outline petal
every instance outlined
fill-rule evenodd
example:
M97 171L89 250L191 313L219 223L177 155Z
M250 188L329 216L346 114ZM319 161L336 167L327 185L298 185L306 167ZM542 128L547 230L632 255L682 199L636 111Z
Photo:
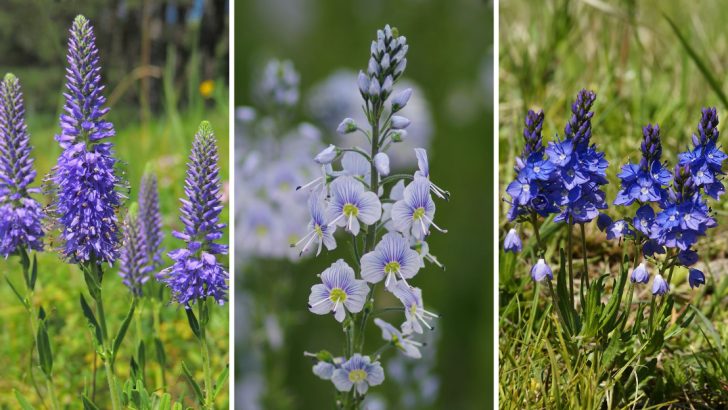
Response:
M361 195L359 202L359 208L358 219L367 225L373 225L381 216L381 205L379 199L375 193L371 192L366 192Z

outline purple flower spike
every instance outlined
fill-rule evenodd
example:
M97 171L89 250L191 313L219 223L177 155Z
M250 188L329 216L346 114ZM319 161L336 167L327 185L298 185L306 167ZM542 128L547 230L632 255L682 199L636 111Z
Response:
M51 177L56 189L54 209L61 227L62 253L72 263L92 262L112 264L117 259L120 238L116 212L122 200L117 188L120 181L114 170L117 161L113 156L112 143L103 141L115 135L113 125L104 119L109 109L104 107L106 101L102 94L104 87L101 83L99 59L93 29L88 20L82 16L77 16L73 23L68 42L65 103L64 112L60 117L61 131L55 138L64 150L58 160Z
M595 113L590 111L596 97L595 93L586 89L582 89L577 95L576 101L572 105L572 116L566 126L565 131L566 138L574 139L574 146L588 146L590 141L591 133L591 119Z
M224 224L219 223L219 217L222 207L220 196L220 187L217 147L213 131L208 121L203 121L200 125L194 141L189 159L185 183L186 199L181 199L182 205L180 219L185 226L184 231L174 231L173 236L186 242L187 246L167 254L175 263L160 273L160 279L169 286L176 301L189 309L191 303L212 296L219 305L226 301L228 273L214 255L227 254L227 246L213 242L222 237Z
M146 173L142 176L138 198L139 210L139 228L144 238L147 261L151 269L156 269L162 266L163 262L161 244L163 239L162 222L160 211L156 176L151 173Z
M28 195L38 191L35 189L28 186L33 183L36 173L33 167L33 160L30 156L31 150L25 119L23 97L18 79L13 74L7 74L0 85L0 254L5 257L23 247L39 251L43 249L41 220L44 216L40 204Z
M120 268L119 273L122 278L123 282L131 291L135 297L141 297L143 293L142 290L143 286L149 279L151 268L148 261L145 234L140 223L140 219L133 208L127 215L124 222L123 241L120 256Z

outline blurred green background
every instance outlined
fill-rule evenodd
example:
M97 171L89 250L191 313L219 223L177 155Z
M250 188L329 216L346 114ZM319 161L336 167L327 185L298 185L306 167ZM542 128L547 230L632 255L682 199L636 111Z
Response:
M416 282L423 290L426 305L443 316L436 324L439 340L434 373L440 378L440 392L434 408L481 409L492 400L493 351L492 346L492 255L487 242L492 236L492 202L489 198L492 170L489 159L492 154L492 4L475 0L444 1L416 0L343 2L334 0L274 1L257 0L237 3L235 10L235 105L250 105L254 76L269 58L290 59L301 74L302 93L341 67L355 70L366 69L370 43L385 24L396 26L409 42L408 65L403 78L414 80L420 85L431 108L434 126L429 152L432 180L452 193L450 202L438 201L437 223L450 231L445 235L434 233L429 240L431 250L448 269L444 272L431 265L418 274ZM291 399L287 407L300 409L321 408L329 405L333 396L332 383L320 380L311 373L311 362L301 353L326 348L339 350L341 338L340 327L330 320L308 313L304 306L316 275L337 258L349 256L345 245L335 251L323 254L319 259L288 267L294 280L289 309L300 309L301 313L293 328L289 329L284 357L278 362L281 384ZM398 394L396 386L386 381L384 385L371 390L392 397ZM373 329L368 339L380 338L378 329ZM329 137L334 130L326 130Z
M222 179L225 186L223 221L229 222L227 187L228 183L228 17L226 1L88 0L59 1L9 0L3 2L0 14L0 35L1 73L12 72L19 77L25 95L26 113L37 172L35 186L41 186L61 150L53 137L59 130L58 119L63 102L62 94L68 28L77 14L85 14L95 27L110 120L114 123L117 134L113 139L121 173L129 185L127 206L136 200L140 178L147 164L159 179L160 201L166 238L162 246L169 251L182 243L168 236L172 229L179 229L179 198L184 195L184 176L188 152L200 121L209 119L217 135ZM80 395L92 382L92 340L78 302L78 294L86 289L80 270L75 266L64 264L54 250L60 244L49 237L46 252L39 254L39 274L34 303L44 307L49 316L49 332L54 353L54 376L60 400L71 408L80 408ZM31 346L27 314L4 281L0 286L0 392L0 408L19 408L11 391L16 388L38 408L42 408L32 385L35 377L44 396L42 373L36 368L31 375ZM175 304L168 304L170 292L165 292L161 328L167 358L166 385L173 398L192 405L191 391L182 374L181 361L186 361L198 380L202 380L202 364L197 341L190 331L184 311ZM115 333L128 309L132 296L122 283L116 268L107 270L104 282L104 296L109 326ZM221 371L228 362L228 305L214 309L209 331L214 373ZM129 362L139 336L133 323L116 362L116 374L122 382L129 378ZM103 366L98 359L96 403L102 408L109 406ZM3 272L18 286L22 287L21 270L16 257L2 262ZM147 345L149 377L157 372L153 346ZM217 403L222 407L227 407L228 391L224 388ZM50 197L39 198L44 205L50 203ZM151 382L149 391L162 388ZM143 314L149 316L150 308L147 304ZM122 208L120 221L127 210Z
M660 123L664 158L673 168L678 153L686 149L700 119L702 107L716 106L721 120L726 121L728 102L720 95L728 90L725 74L728 64L728 45L725 34L726 7L723 1L619 1L551 0L540 2L519 0L500 3L499 138L500 197L505 197L505 188L514 176L513 165L523 146L522 133L523 121L528 109L544 109L544 140L549 141L561 134L570 115L570 105L580 88L592 89L597 95L594 111L592 142L605 152L610 164L607 174L611 183L605 188L612 218L622 212L611 205L617 193L619 168L629 160L638 161L643 125ZM679 338L672 339L661 356L655 381L648 383L650 403L691 400L694 407L710 406L710 397L720 397L726 387L725 376L701 368L700 355L716 355L727 361L728 313L724 308L728 295L726 262L728 201L710 201L719 225L697 243L709 286L701 291L690 291L683 271L672 292L683 304L689 302L701 308L713 325L699 324L705 331L722 342L714 353L696 324ZM506 397L505 408L521 407L525 401L533 404L541 386L536 382L542 375L564 371L561 367L551 368L547 355L526 350L515 356L505 356L504 351L519 351L512 345L520 340L530 318L512 307L533 300L533 288L528 272L530 265L518 255L515 276L500 275L500 307L513 313L500 318L501 366L501 378L520 382L501 384L501 400ZM601 270L609 270L608 258L619 254L621 248L615 241L604 241L604 235L591 224L587 231L590 250ZM501 244L509 225L506 221L507 203L499 209ZM673 20L685 43L667 21ZM718 128L725 135L725 125Z

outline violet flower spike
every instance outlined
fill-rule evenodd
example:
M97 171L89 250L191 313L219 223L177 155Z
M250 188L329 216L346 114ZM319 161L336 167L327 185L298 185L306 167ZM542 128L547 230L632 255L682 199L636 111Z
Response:
M147 262L151 269L158 269L164 263L162 256L163 251L161 244L163 240L162 221L160 210L157 182L156 176L151 173L146 173L142 176L138 198L139 210L139 227L144 237L145 247L145 251L147 255Z
M113 157L113 143L106 141L115 135L113 124L104 119L109 109L104 106L106 99L102 94L104 87L101 82L99 58L93 29L86 17L78 16L73 22L68 42L65 103L64 112L60 117L61 131L55 138L64 150L58 159L52 173L51 179L57 189L53 206L61 228L62 254L72 263L114 263L117 257L120 240L116 212L121 203L121 196L117 189L121 179L114 173L117 160Z
M181 199L182 204L180 220L184 223L184 231L174 231L172 236L185 242L186 246L168 253L175 263L160 273L160 280L170 287L174 299L186 308L196 301L202 301L211 296L221 305L226 301L228 273L215 256L227 253L227 246L214 242L223 236L222 230L226 225L219 223L219 215L222 210L218 161L218 155L215 136L208 121L202 121L194 140L188 163L185 185L186 199Z
M7 74L0 85L0 254L5 257L23 247L39 251L43 249L43 233L41 221L45 216L40 204L28 194L39 191L29 187L34 181L36 174L31 156L31 148L25 118L24 102L19 80L12 74Z
M129 288L135 297L141 297L143 294L143 286L149 279L149 274L152 268L148 260L146 237L141 221L136 209L133 208L125 217L123 235L123 241L120 256L120 265L119 274L122 278L123 283Z

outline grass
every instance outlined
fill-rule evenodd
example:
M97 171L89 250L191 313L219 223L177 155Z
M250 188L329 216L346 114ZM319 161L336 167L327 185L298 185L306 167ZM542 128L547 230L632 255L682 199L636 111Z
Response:
M638 159L642 127L648 123L660 123L663 141L663 158L673 166L678 152L685 150L700 118L700 107L715 106L724 122L728 113L724 93L728 86L722 79L728 46L722 34L727 11L716 0L693 6L687 2L631 1L616 2L551 0L532 4L521 1L500 4L500 193L513 177L513 164L522 147L521 134L524 115L529 108L545 110L544 136L547 141L563 133L571 102L580 88L590 88L597 93L592 141L598 144L610 162L607 198L611 204L617 192L616 175L621 164ZM665 346L654 356L638 350L626 352L627 363L607 363L610 352L595 353L592 347L573 348L590 340L572 340L560 333L547 290L532 285L529 275L529 257L517 259L500 254L500 401L502 408L653 408L716 408L728 404L727 361L728 311L722 308L728 299L728 280L726 258L727 201L711 202L719 225L698 243L702 267L708 278L708 285L694 292L687 287L686 271L677 271L673 283L674 310L669 312L671 323L677 323L680 313L695 314L689 325L665 338ZM604 241L604 235L591 226L586 230L591 278L603 273L614 279L619 272L620 245ZM548 259L554 260L556 250L565 243L565 229L550 231ZM648 303L649 289L635 292L635 303ZM500 208L501 228L505 227L506 204ZM612 207L608 212L614 217L620 213Z
M110 118L116 125L117 135L114 139L117 157L122 161L121 170L130 187L128 205L136 199L138 184L145 167L149 165L159 178L160 202L166 236L163 246L169 250L181 244L169 236L170 230L181 228L178 216L179 198L183 196L183 185L186 160L194 134L201 120L206 119L210 121L217 135L222 179L227 189L228 173L228 112L226 104L196 112L188 112L181 116L184 134L177 134L167 120L161 118L144 125L127 121L128 115L121 109L111 111ZM48 330L54 355L54 377L60 403L79 409L81 393L93 385L93 343L78 301L80 292L87 293L81 271L75 266L64 264L53 248L38 255L39 272L34 304L43 306L48 316ZM33 387L33 377L45 395L42 373L37 367L37 358L31 357L32 347L27 314L5 282L0 289L0 390L7 393L0 395L0 408L17 408L17 402L11 393L15 388L37 408L43 408ZM183 375L181 364L183 360L200 383L203 379L202 360L197 340L190 330L184 310L169 302L169 292L165 291L165 303L161 310L160 337L164 344L166 360L165 389L175 399L189 405L194 404L191 390ZM60 151L52 136L58 131L55 118L30 115L29 129L34 147L33 155L38 173L36 184L51 170ZM132 296L118 276L117 267L106 271L103 290L110 332L115 333L128 310ZM217 375L228 362L228 306L213 307L208 330L213 370ZM151 330L151 307L148 303L140 307L144 322L142 329L132 322L116 362L116 374L122 382L130 378L130 358L135 355L138 338ZM159 369L153 347L147 344L148 390L161 391L162 387L158 377ZM106 409L109 405L108 396L102 363L97 358L96 403ZM18 258L11 258L2 263L2 270L16 285L23 283ZM227 408L227 381L216 403L221 408ZM229 223L228 203L226 199L221 221ZM48 248L60 246L57 242L50 241ZM229 240L226 234L222 242Z

